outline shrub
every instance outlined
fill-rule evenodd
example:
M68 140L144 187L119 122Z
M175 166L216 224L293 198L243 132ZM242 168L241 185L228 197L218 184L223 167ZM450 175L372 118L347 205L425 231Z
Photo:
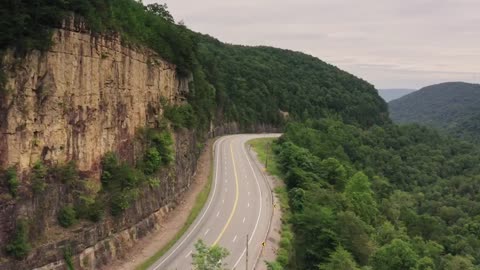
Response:
M4 182L7 186L10 194L14 199L17 195L18 191L19 181L17 175L16 168L13 166L5 170L2 174L2 182Z
M155 147L160 155L163 165L168 165L174 160L173 139L171 133L167 131L159 131L154 129L150 129L147 133L148 142L150 146Z
M137 188L133 188L135 189L130 189L119 192L114 193L111 200L111 212L113 216L118 216L131 206L131 203L135 201L135 200L138 196L139 193Z
M16 231L13 238L10 243L6 246L6 250L7 254L17 259L21 259L26 257L31 249L31 247L28 241L28 224L26 220L20 219L17 220Z
M97 222L101 220L104 214L104 204L100 197L95 198L94 196L85 195L79 197L79 201L76 205L75 210L77 214L78 218L87 219L93 222Z
M37 161L32 168L31 177L32 188L34 193L39 193L44 191L46 187L46 182L47 170L42 161Z
M106 153L102 160L102 173L101 178L102 184L104 187L108 187L109 183L112 181L113 173L118 166L119 160L118 162L118 158L113 152L110 152Z
M104 158L102 162L103 169L102 174L102 186L107 195L110 200L111 213L115 216L118 215L125 210L130 207L131 203L136 199L139 193L138 189L145 180L145 175L140 171L132 167L124 162L120 162L117 156L112 153L108 153Z
M190 104L186 104L184 105L177 105L171 106L167 105L165 109L165 113L164 114L167 119L170 120L174 127L179 128L192 128L195 122L194 110Z
M77 215L75 210L73 206L71 205L67 205L61 209L58 215L58 221L61 226L67 228L71 226L77 222Z
M145 174L150 175L156 173L162 164L162 158L159 152L158 152L157 148L154 147L150 147L146 152L144 160L144 170Z
M73 255L72 249L70 245L69 245L64 248L64 259L68 270L74 270Z
M57 165L57 166L53 168L53 173L55 177L55 179L59 179L60 180L65 184L70 185L74 184L78 179L79 181L79 176L77 168L75 161L69 161L68 163L61 165Z
M267 270L282 270L284 269L281 264L275 261L271 262L265 262L267 266Z

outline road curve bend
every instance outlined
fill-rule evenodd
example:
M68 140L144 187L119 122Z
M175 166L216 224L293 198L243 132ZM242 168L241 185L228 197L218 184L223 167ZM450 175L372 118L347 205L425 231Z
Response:
M255 161L249 156L246 142L252 139L266 137L277 137L281 134L242 134L221 137L214 143L214 173L211 190L207 201L202 211L187 231L167 253L151 266L148 270L185 270L192 269L191 263L194 250L194 244L199 238L209 245L217 244L228 249L230 254L225 260L228 269L254 269L257 260L262 250L262 243L268 233L269 225L273 209L272 204L271 191ZM248 246L248 268L246 268L246 239L249 235Z

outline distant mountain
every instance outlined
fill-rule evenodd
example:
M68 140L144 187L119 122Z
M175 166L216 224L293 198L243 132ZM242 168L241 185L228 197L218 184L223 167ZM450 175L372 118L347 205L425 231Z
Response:
M390 115L393 121L397 123L417 123L424 124L438 128L456 136L475 141L480 141L480 85L460 82L450 82L429 86L390 102L389 107Z
M380 96L387 102L391 101L392 100L397 99L408 94L413 92L417 90L411 89L379 89L378 91Z

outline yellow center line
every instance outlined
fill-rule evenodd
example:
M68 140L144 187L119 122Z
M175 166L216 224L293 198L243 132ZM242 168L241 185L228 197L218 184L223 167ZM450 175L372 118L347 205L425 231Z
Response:
M233 156L233 151L231 143L230 142L231 157L232 157L234 173L236 190L234 204L232 211L225 225L220 233L218 237L214 242L213 245L216 245L219 241L228 227L235 213L237 206L239 194L238 181L237 173L235 163L234 154Z

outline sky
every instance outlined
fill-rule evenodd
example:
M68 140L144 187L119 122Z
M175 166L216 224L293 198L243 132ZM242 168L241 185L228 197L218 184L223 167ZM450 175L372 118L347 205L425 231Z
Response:
M418 89L424 86L449 81L462 81L480 83L480 0L201 0L143 0L144 4L155 2L167 4L171 13L177 21L182 20L190 29L213 36L224 42L245 45L265 45L300 51L310 54L366 80L375 85L378 89L393 88L405 88Z

